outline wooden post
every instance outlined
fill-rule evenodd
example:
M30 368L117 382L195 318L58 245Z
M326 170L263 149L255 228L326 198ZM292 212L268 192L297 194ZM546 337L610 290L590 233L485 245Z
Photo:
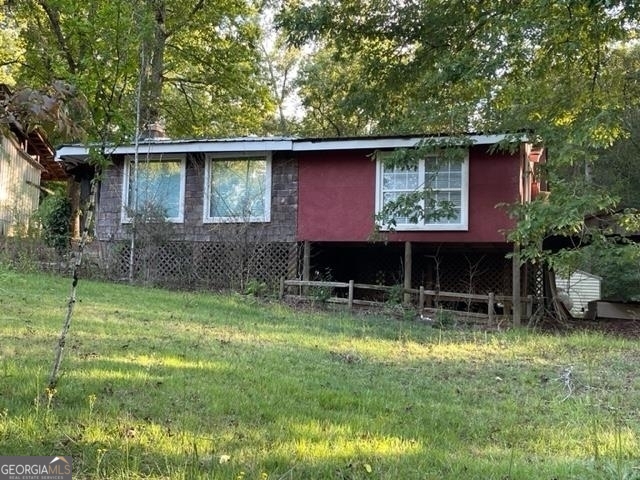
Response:
M488 310L489 324L492 325L494 321L494 313L495 315L494 309L494 305L495 301L494 298L494 294L492 291L488 296Z
M404 289L410 289L412 284L412 246L411 242L407 241L405 242L404 261ZM406 304L410 303L411 299L411 295L409 293L405 293L403 299Z
M348 305L349 309L353 309L354 291L354 280L349 280L348 295Z
M515 243L514 247L512 263L512 292L513 326L518 327L521 325L522 310L521 297L521 281L520 250L519 244Z
M311 245L310 241L304 241L303 248L303 262L302 281L310 281L310 276L311 254ZM308 287L302 287L302 295L308 295Z
M310 275L311 245L309 241L305 241L303 245L303 264L302 281L310 281Z
M418 311L421 315L424 311L425 299L425 290L424 286L420 286L419 291L419 296Z
M284 298L285 290L285 277L281 277L280 279L280 283L279 298L282 300Z
M294 241L289 248L287 264L287 269L286 278L291 279L297 279L301 273L300 270L300 260L299 256L300 250L299 251L300 245Z
M533 315L533 295L529 295L527 296L526 313L526 319L529 320Z

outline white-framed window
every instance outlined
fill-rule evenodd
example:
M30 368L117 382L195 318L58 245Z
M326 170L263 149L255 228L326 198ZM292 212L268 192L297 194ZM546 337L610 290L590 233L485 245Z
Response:
M138 158L137 175L135 171L135 160L133 156L126 156L123 180L123 194L122 223L131 222L131 218L134 212L162 214L167 222L180 223L184 221L184 207L186 160L185 156L154 156L140 155Z
M431 156L416 161L410 165L394 165L389 162L385 162L385 153L377 154L376 193L376 215L380 214L388 203L396 200L403 195L418 193L430 190L430 203L437 207L444 204L447 215L438 214L433 218L419 219L412 219L408 217L394 216L395 224L392 228L399 231L412 230L453 231L457 230L462 231L468 230L468 154L461 160L446 160ZM417 205L427 213L429 206L425 207L423 199ZM384 230L391 229L388 223L378 225Z
M245 155L211 155L207 157L205 172L203 222L212 223L270 222L271 209L271 155L267 153L254 153Z

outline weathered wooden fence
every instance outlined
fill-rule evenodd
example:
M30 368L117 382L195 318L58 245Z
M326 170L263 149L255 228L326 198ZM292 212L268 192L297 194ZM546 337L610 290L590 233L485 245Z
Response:
M332 291L334 289L346 289L346 296L323 295L323 301L330 303L346 304L350 309L357 305L366 306L381 306L386 302L358 299L355 296L357 290L409 295L411 305L415 305L419 314L430 308L439 308L443 302L459 302L469 305L473 303L486 304L486 313L466 311L462 312L467 317L486 318L492 323L496 316L496 306L500 304L505 315L510 315L513 300L511 296L488 294L475 294L429 290L421 286L417 289L398 286L371 285L355 283L352 279L348 282L287 280L281 277L280 286L280 298L293 298L311 300L316 299L318 295L310 295L308 291L312 288ZM530 318L533 312L534 302L534 296L530 295L521 299L524 318ZM291 287L298 287L299 291L297 294L288 294L287 290Z

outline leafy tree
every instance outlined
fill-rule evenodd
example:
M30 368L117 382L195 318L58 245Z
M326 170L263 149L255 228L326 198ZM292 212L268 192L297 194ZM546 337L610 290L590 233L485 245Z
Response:
M305 112L301 127L303 132L308 135L327 136L351 136L371 133L379 121L373 119L373 99L362 98L369 95L366 88L362 89L362 83L366 81L362 69L363 65L354 57L340 56L335 49L325 48L317 51L305 60L296 79L296 84ZM368 110L362 107L367 104Z
M592 250L587 263L589 270L603 278L602 287L602 297L610 299L640 301L640 249L637 244L632 243L613 246L604 250Z
M19 39L19 29L14 22L0 11L0 84L3 84L14 87L15 83L13 76L14 67L20 60L22 54L22 50Z
M261 17L261 27L264 34L260 47L264 74L277 107L275 116L271 122L267 122L266 130L284 135L289 135L295 130L298 122L297 113L293 110L295 99L295 88L294 81L296 72L299 66L302 53L300 49L287 45L284 36L275 31L273 24L273 6L269 5L270 2L266 2Z
M386 132L411 133L438 132L454 134L469 131L526 132L530 140L543 144L550 153L545 167L539 173L551 187L551 195L527 205L516 205L512 212L520 222L509 238L522 246L522 258L537 261L550 261L549 251L540 249L546 238L563 235L575 241L562 249L569 251L598 239L606 241L606 233L585 223L585 214L612 212L619 198L590 181L588 174L602 151L630 133L624 121L625 112L639 107L633 38L639 33L638 16L640 5L634 1L550 2L539 0L525 0L517 3L488 0L477 2L442 2L434 0L399 2L390 0L306 1L292 0L284 3L277 20L293 44L315 43L336 54L317 55L317 77L302 77L303 87L321 91L321 72L325 72L326 85L333 86L332 72L350 63L352 76L342 75L340 118L345 121L357 110L377 134ZM334 62L334 68L320 67L321 62L346 58L345 64Z
M358 58L364 78L360 88L378 98L387 99L393 94L393 108L402 107L406 112L388 123L389 127L413 132L484 130L488 127L533 128L575 122L611 103L609 99L611 76L606 76L608 55L616 42L633 36L637 6L630 2L560 2L526 1L513 4L498 1L462 2L365 0L300 2L293 0L286 3L279 16L279 24L288 31L290 40L298 45L311 40L334 49L350 59ZM360 102L363 110L378 113L374 103Z
M625 114L623 118L623 127L626 135L618 140L609 148L601 152L593 165L589 174L594 184L606 189L613 195L619 198L618 208L640 208L640 191L637 187L640 183L640 171L637 164L640 157L640 110L635 109Z
M92 139L117 138L121 135L131 135L135 128L135 99L138 82L142 82L143 100L141 123L152 123L163 118L167 120L167 129L171 135L245 133L249 130L260 130L263 120L273 111L269 94L260 74L256 44L261 34L256 21L256 9L249 3L230 0L217 2L164 0L90 0L83 2L64 0L16 0L5 5L6 14L21 26L21 39L25 47L24 59L17 74L18 81L27 84L42 84L54 79L64 79L85 95L91 115L84 121Z

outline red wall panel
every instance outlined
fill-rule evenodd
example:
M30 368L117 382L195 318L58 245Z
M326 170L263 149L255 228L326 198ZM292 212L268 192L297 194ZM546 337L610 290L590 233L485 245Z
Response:
M299 158L299 195L298 218L298 238L302 240L325 241L351 241L366 240L373 231L375 176L376 161L366 156L371 152L353 151L330 151L302 154Z
M328 151L299 154L299 179L298 240L321 241L367 241L374 231L375 189L376 163L369 151ZM508 217L504 208L495 208L498 203L513 203L519 199L519 161L518 154L497 153L489 154L485 147L475 147L470 150L469 173L469 231L395 232L389 234L388 240L445 243L489 243L504 242L503 230L511 228L513 224Z

